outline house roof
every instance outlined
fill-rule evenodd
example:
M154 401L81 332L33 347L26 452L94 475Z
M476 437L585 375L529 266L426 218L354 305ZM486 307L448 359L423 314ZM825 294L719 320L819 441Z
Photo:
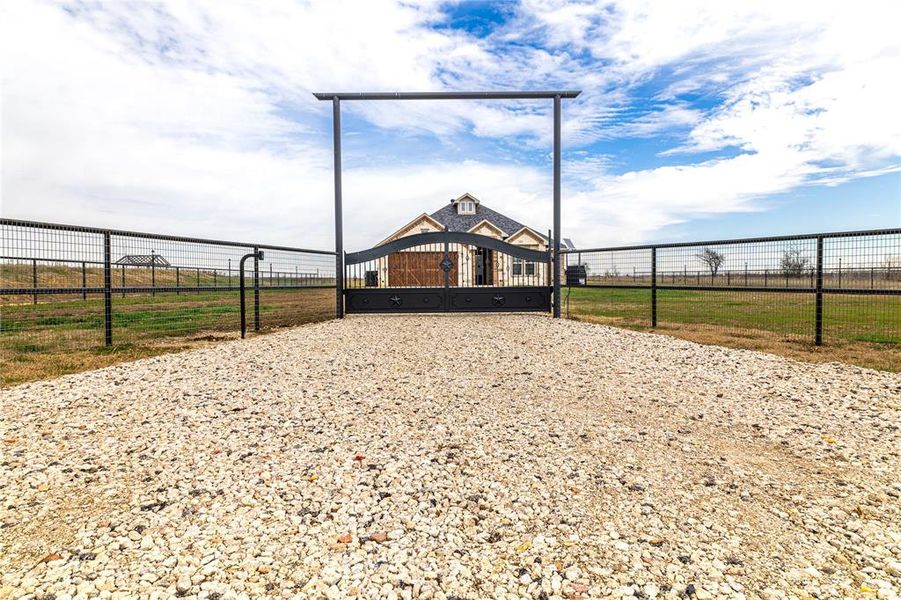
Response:
M510 235L526 226L487 207L482 203L475 204L475 214L467 214L463 215L457 214L457 210L454 204L450 203L430 215L434 219L448 228L452 232L466 232L485 220Z

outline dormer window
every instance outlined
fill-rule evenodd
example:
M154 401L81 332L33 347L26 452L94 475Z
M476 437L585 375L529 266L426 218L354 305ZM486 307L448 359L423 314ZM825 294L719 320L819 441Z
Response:
M463 215L470 215L475 214L475 202L467 200L458 203L458 214Z

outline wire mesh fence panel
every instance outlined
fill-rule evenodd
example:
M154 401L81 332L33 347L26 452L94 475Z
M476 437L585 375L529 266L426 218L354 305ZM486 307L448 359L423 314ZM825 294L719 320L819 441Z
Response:
M334 317L334 253L330 252L197 239L2 219L0 223L0 357L5 382L18 381L100 365L111 352L131 351L134 357L160 352L163 348L182 347L192 340L237 335L240 329L239 283L241 258L259 249L269 252L268 262L248 260L245 266L247 297L262 310L264 328L297 324ZM251 308L249 331L253 331L255 311Z
M240 307L236 292L239 279L238 265L242 256L253 252L253 247L229 246L127 235L111 235L112 268L116 275L112 279L113 345L131 344L156 338L187 336L208 336L217 332L236 332L240 327Z
M23 352L54 352L72 348L88 348L103 344L103 322L104 316L102 298L103 268L103 237L95 233L72 231L56 227L41 229L4 224L0 228L0 321L0 347L6 361Z
M648 247L637 249L576 252L568 255L565 262L568 266L579 265L585 268L588 284L599 286L636 286L649 287L651 283L651 251Z
M651 295L650 289L632 288L577 287L569 287L563 293L564 315L634 329L646 329L650 327L651 313L650 303Z
M886 344L901 344L901 232L895 234L846 236L823 239L823 338Z
M748 330L785 337L810 338L814 331L815 305L813 294L816 284L816 238L782 240L684 245L657 248L658 322L663 327L691 327L695 329Z
M815 318L815 299L812 294L776 292L721 290L687 290L663 289L657 291L658 301L657 308L658 328L665 331L688 330L700 333L717 331L733 335L752 335L763 339L775 336L778 340L787 338L813 341Z
M859 341L893 345L901 344L901 229L682 243L569 251L564 264L584 268L585 286L570 289L568 310L572 316L590 316L631 327L656 327L666 330L718 331L738 336L806 341L811 343Z
M335 258L331 255L275 250L267 250L263 261L258 261L259 279L258 283L259 295L259 329L265 329L289 326L333 318L335 311ZM256 315L253 295L249 293L246 299L248 316L253 314L256 323Z

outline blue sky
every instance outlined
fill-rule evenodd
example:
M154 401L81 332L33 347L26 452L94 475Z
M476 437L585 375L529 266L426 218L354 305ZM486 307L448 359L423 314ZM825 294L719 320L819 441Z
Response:
M312 91L582 89L583 95L564 104L564 234L584 246L901 226L901 97L897 2L760 2L756 3L528 0L523 2L303 2L276 0L255 5L212 1L87 3L27 1L3 4L3 147L2 216L317 247L333 244L330 105L314 101ZM365 248L416 216L468 190L492 207L544 231L551 222L551 115L549 102L494 103L472 102L406 103L344 104L346 238L348 249Z

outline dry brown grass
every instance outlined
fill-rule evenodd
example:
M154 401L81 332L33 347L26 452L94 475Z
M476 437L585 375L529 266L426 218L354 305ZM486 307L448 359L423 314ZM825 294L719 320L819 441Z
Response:
M574 320L631 328L663 334L707 345L715 345L759 351L783 356L802 361L815 363L836 362L848 363L869 368L894 372L901 372L901 348L896 344L882 344L857 341L832 341L818 347L808 341L784 336L768 331L752 329L725 329L720 326L708 326L700 324L670 324L660 325L654 330L650 330L640 321L629 323L618 317L608 318L592 315L572 315Z
M239 338L239 333L210 332L183 338L164 339L146 342L140 345L125 344L107 349L71 349L63 351L38 352L23 354L4 347L0 347L0 364L2 368L0 375L0 387L7 387L34 380L55 378L63 375L102 368L116 364L164 354L205 347L225 340Z

